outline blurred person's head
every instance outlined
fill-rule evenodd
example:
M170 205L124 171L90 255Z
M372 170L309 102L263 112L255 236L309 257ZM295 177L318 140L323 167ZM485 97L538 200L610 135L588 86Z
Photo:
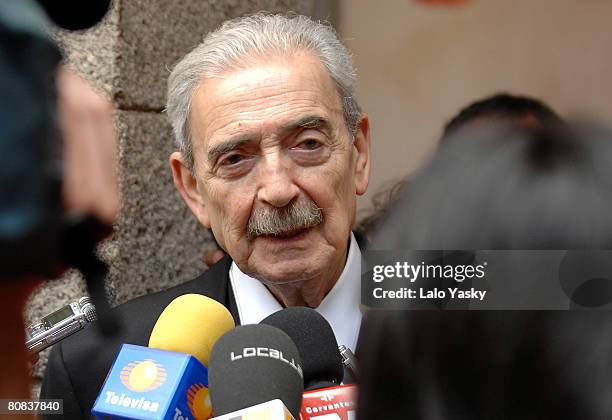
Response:
M368 314L363 327L364 332L360 340L360 388L358 410L358 419L473 420L505 419L606 420L612 417L612 336L608 333L612 327L612 318L609 312L465 311L386 311Z
M314 22L307 17L259 14L228 21L205 37L204 41L178 63L169 78L168 115L173 127L179 152L171 154L171 162L175 183L184 200L203 226L211 229L220 246L227 252L242 271L271 285L312 280L325 292L332 287L344 267L351 228L355 218L356 196L364 193L368 184L370 163L368 118L361 111L354 97L355 72L350 55L330 26Z
M400 194L383 225L375 235L375 240L390 248L421 249L539 249L606 248L612 245L612 221L609 210L612 206L612 135L608 130L598 127L559 126L539 127L520 127L504 124L485 124L451 134L428 165L410 183Z
M443 133L439 143L444 143L460 130L468 129L477 125L498 122L521 127L540 127L563 124L562 120L551 107L536 98L505 93L499 93L475 101L464 107L446 123ZM401 190L409 183L410 178L406 177L375 194L372 200L372 211L362 219L356 228L358 232L369 238L378 225L386 218L389 209L397 199Z
M607 332L612 326L612 318L608 312L529 312L456 311L438 312L415 311L401 312L372 312L362 327L360 350L362 382L360 392L360 418L369 418L383 411L386 418L445 419L489 419L493 418L532 419L606 419L612 417L612 401L608 396L612 390L611 340ZM477 125L450 134L430 163L402 191L372 240L378 249L465 249L608 249L612 244L612 134L609 130L592 126L518 126L498 123Z
M496 121L501 121L513 124L527 126L542 126L560 123L561 119L552 108L538 99L532 97L516 95L512 95L507 93L499 93L473 102L460 110L461 111L445 124L442 140L447 139L451 133L468 126L480 123L484 123Z

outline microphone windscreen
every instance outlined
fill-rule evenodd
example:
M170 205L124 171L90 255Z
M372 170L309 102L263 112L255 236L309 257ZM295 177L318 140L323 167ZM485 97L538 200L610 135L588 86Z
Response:
M108 10L110 5L110 0L38 0L39 4L42 6L49 17L54 23L62 28L70 30L79 30L86 29L95 25L104 17Z
M280 399L294 417L298 418L302 400L303 386L302 368L298 350L287 334L277 328L266 325L245 325L233 329L220 338L215 345L211 354L209 370L209 387L211 401L214 413L218 416L276 399Z
M338 345L332 328L325 318L313 309L304 307L289 307L274 313L264 319L260 323L274 326L285 332L297 346L302 362L305 389L309 390L332 386L339 385L343 379L344 371Z
M197 358L204 366L208 366L211 351L216 341L225 333L235 327L234 319L228 310L220 303L203 295L195 294L185 294L174 299L164 310L159 317L152 331L149 342L149 347L153 348L190 354Z

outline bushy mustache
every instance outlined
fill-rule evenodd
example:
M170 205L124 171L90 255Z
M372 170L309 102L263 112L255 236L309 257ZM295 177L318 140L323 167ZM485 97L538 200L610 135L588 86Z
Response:
M295 201L283 208L279 208L267 206L256 209L252 214L249 220L247 228L247 236L250 240L262 235L278 235L289 231L302 229L318 225L323 221L323 217L321 209L311 200L307 199L304 199Z

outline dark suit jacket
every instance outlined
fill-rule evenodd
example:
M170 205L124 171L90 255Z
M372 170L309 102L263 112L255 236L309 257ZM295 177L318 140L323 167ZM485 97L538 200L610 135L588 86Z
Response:
M218 301L228 308L238 325L239 319L237 307L229 279L230 258L226 256L198 278L165 291L140 297L114 308L123 329L113 339L103 338L94 324L55 345L51 352L40 394L40 398L56 398L64 400L64 418L74 419L91 417L91 409L122 343L129 343L143 346L147 346L152 329L162 311L175 298L186 293L195 293L205 295Z

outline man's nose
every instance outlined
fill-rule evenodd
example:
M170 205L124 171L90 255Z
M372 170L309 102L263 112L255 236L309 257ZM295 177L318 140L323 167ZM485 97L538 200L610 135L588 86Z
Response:
M298 186L294 182L291 171L291 163L282 161L284 160L279 156L274 154L269 154L263 158L260 176L260 187L258 191L258 200L266 204L279 208L284 207L299 196L300 190Z

